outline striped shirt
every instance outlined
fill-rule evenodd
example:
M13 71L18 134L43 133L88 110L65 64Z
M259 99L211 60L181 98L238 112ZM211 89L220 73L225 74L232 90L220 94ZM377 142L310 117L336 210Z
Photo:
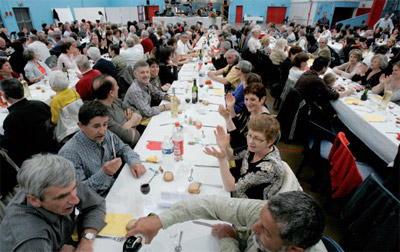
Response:
M82 181L82 183L86 184L100 195L105 197L115 181L115 178L106 174L103 169L104 164L114 159L114 157L111 136L113 139L116 155L117 157L121 157L122 161L126 163L131 167L133 164L140 163L140 156L132 150L129 145L126 144L112 132L108 131L107 132L102 144L100 144L87 138L81 130L62 147L58 154L73 162L75 167L77 180Z

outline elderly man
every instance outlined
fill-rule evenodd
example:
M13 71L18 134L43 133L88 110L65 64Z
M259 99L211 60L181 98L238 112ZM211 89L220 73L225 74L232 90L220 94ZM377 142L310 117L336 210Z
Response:
M98 232L105 226L105 201L86 186L75 180L75 168L71 162L60 156L47 154L48 155L37 155L25 162L18 173L17 178L21 190L15 196L6 209L6 216L0 226L0 246L2 251L93 251L93 241ZM71 236L74 232L76 226L78 234L81 238L76 249L72 246Z
M156 216L141 218L128 233L127 236L135 235L140 233L146 237L146 243L150 243L161 228L165 229L176 223L198 219L212 219L224 221L231 223L237 227L242 227L241 236L247 243L246 251L327 251L320 240L325 226L325 218L323 212L315 200L303 192L293 191L274 195L268 201L234 198L225 198L217 196L203 196L179 202L166 211ZM215 224L212 229L211 234L219 239L220 251L239 251L239 232L235 230L229 224Z
M177 43L176 55L177 54L178 56L179 54L182 59L190 58L195 55L191 49L190 51L189 40L189 34L185 32L183 32L180 37L180 38Z
M229 90L231 85L232 86L234 90L237 86L240 80L236 73L235 69L234 68L237 64L239 60L239 54L236 50L232 49L230 49L225 53L225 57L228 63L228 65L224 68L220 69L217 71L212 71L208 72L208 76L213 80L217 81L224 84L227 90L228 89ZM222 73L223 77L217 75L221 75Z
M149 53L151 52L154 47L152 40L149 37L149 32L145 30L144 29L141 33L141 37L142 39L140 43L143 47L144 51L144 54Z
M296 37L293 31L293 27L289 26L287 29L287 34L288 34L286 38L286 39L288 42L288 44L295 44L296 42Z
M377 27L381 27L382 29L383 30L389 27L390 31L391 34L394 28L394 26L392 21L393 20L388 17L390 17L390 13L386 13L384 17L379 19L377 23L376 22L372 29L376 30Z
M36 51L39 56L40 54L40 60L44 62L46 59L50 57L50 53L48 48L43 42L39 41L38 37L35 35L30 35L29 37L29 41L28 48L31 48Z
M0 87L3 97L12 106L8 107L9 113L5 119L3 124L4 132L4 138L2 141L2 147L8 150L8 154L19 167L23 161L35 154L52 150L52 143L53 135L50 126L51 113L48 105L40 101L28 100L24 97L24 90L22 85L16 77L11 79L5 79L0 82Z
M140 163L140 157L132 149L113 133L107 130L108 114L108 110L104 104L96 100L85 102L80 109L78 116L79 120L78 125L80 129L60 150L58 154L73 162L75 167L77 179L90 187L100 195L105 197L115 181L123 162L128 164L134 177L141 177L146 171L145 167Z
M133 148L136 144L139 139L140 133L136 130L136 126L138 126L142 118L140 114L136 112L136 110L132 108L118 99L118 91L119 87L116 80L110 76L104 75L100 75L93 80L93 87L94 93L96 98L104 104L107 108L109 112L108 129L115 134L124 142L128 144Z
M2 38L0 36L0 56L5 57L9 56L9 50L6 46L6 41Z
M319 43L319 47L313 54L309 54L311 58L315 59L318 57L323 57L328 59L330 64L331 60L331 52L327 44L327 39L325 38L320 38Z
M228 41L223 41L221 44L220 53L214 53L216 52L212 49L210 49L209 54L209 55L212 59L212 62L215 69L218 70L227 66L228 64L228 63L224 55L230 49L232 49L232 44Z
M151 106L151 100L165 100L169 101L169 95L161 91L156 87L150 83L150 68L148 64L144 61L138 61L134 66L133 70L135 79L129 88L125 96L124 102L137 109L140 113L144 119L146 119L167 110L170 110L170 102L159 106Z
M96 76L101 75L101 72L97 70L91 68L90 63L87 57L83 55L78 55L75 60L79 70L82 73L77 76L81 78L80 79L76 85L76 90L79 94L82 100L84 101L93 99L93 97L92 84L91 86L92 81Z
M144 58L144 51L141 45L137 45L135 46L134 38L131 37L126 40L126 46L129 48L125 49L122 49L120 53L121 56L125 59L126 63L126 65L131 66L133 67L134 65L139 59Z
M95 62L93 66L93 69L95 69L99 71L104 74L107 74L111 76L115 79L117 79L118 72L117 71L114 65L111 61L101 58L101 56L99 48L94 47L90 47L87 52L89 58L90 58Z
M250 52L253 53L257 53L257 49L258 51L261 47L261 44L258 38L260 37L261 31L259 27L255 27L251 32L251 37L248 42L247 46L248 46Z

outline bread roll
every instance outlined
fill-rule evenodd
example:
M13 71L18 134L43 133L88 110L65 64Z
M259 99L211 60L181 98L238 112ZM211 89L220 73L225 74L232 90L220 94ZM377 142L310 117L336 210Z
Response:
M137 219L133 219L131 220L127 223L126 228L128 231L132 229L134 225L137 221Z
M167 182L173 181L174 180L174 176L172 172L170 171L166 171L164 174L164 180Z
M200 183L194 182L190 184L188 190L189 193L194 194L199 194L200 192Z

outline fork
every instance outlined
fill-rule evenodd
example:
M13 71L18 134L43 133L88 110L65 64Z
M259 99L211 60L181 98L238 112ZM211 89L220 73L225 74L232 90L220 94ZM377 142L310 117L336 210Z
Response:
M192 177L193 172L193 168L191 168L190 177L189 175L188 180L189 182L193 181L193 175Z
M182 251L181 241L183 233L182 229L180 232L180 234L179 241L177 246L175 248L175 252L179 252Z

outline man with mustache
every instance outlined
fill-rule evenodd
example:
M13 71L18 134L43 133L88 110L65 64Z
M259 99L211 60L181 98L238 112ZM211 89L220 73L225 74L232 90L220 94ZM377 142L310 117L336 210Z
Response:
M83 183L86 184L100 195L105 197L115 181L122 166L123 162L128 164L131 170L132 174L135 178L141 177L146 171L145 167L140 162L140 157L132 149L113 133L107 130L108 122L108 111L106 107L102 102L97 100L93 101L88 101L83 104L79 111L78 118L79 120L78 125L80 129L60 150L58 154L73 162L75 167L77 179Z
M96 235L105 225L105 200L75 178L75 170L73 164L64 158L53 154L43 155L39 154L24 162L17 176L20 190L9 204L6 210L6 215L0 226L0 247L2 251L93 251L93 241ZM70 239L77 225L77 235L81 237L78 244L78 237Z
M239 237L247 243L246 251L320 251L327 251L320 239L321 239L325 224L325 216L315 200L304 192L293 191L274 195L267 201L238 198L230 198L215 196L196 197L188 200L178 202L168 210L156 216L141 218L127 234L128 237L133 235L140 234L144 235L147 243L151 242L161 228L165 229L174 224L197 219L211 219L224 221L234 224L236 230L229 224L219 224L213 225L211 234L219 239L220 251L239 251Z

